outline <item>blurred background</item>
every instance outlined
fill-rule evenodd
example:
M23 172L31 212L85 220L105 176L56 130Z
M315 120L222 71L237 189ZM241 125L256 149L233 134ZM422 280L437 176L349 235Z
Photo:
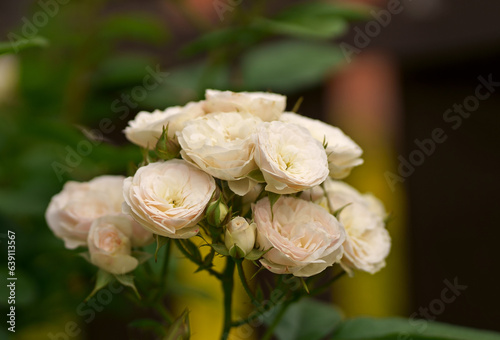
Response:
M16 339L70 339L140 338L128 322L154 312L140 309L119 295L102 309L80 305L92 288L95 270L53 236L42 217L52 195L60 191L66 180L86 181L100 174L125 174L129 162L141 160L139 149L127 143L121 131L139 110L151 111L202 99L205 88L278 92L288 96L288 111L303 97L299 113L339 126L364 149L365 165L354 170L347 181L382 198L394 218L388 227L393 239L393 248L385 269L375 276L358 274L353 279L343 278L330 293L322 297L339 305L348 317L357 315L419 317L466 326L500 331L500 302L497 245L500 235L498 220L498 168L500 161L498 130L500 123L500 2L491 0L412 0L323 2L242 0L182 0L122 1L21 0L0 2L0 213L2 251L0 273L6 278L6 230L16 231L17 318ZM189 305L194 339L217 339L222 312L218 283L202 273L191 275L195 269L179 256L172 269L170 305L179 312ZM448 282L467 286L454 301L443 306L436 304ZM82 331L75 336L62 335L68 322L75 322ZM0 287L2 315L6 315L8 291L3 283ZM238 311L243 316L248 303L239 289L241 306ZM11 336L2 325L0 338ZM14 47L16 53L3 53Z

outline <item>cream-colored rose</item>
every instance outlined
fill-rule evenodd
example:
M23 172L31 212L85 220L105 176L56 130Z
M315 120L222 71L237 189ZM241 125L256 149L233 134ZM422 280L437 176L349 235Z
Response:
M234 218L230 221L226 227L225 238L225 244L230 253L230 254L234 254L238 253L239 256L244 257L253 250L255 244L256 232L256 224L254 223L249 224L245 218L239 216ZM232 249L237 246L242 253Z
M321 143L314 139L306 129L294 124L275 121L277 122L263 123L258 127L256 136L257 142L257 147L255 153L255 160L261 171L267 184L265 190L280 194L288 194L302 191L320 184L327 178L329 173L326 153Z
M368 272L373 274L385 266L385 259L389 254L391 246L391 238L385 227L384 221L386 214L383 204L371 194L361 194L355 189L343 182L328 179L325 183L325 187L331 208L337 210L345 206L345 208L340 212L339 221L344 225L347 236L344 245L344 257L341 263L347 270L356 269Z
M208 113L217 112L246 112L256 116L265 121L272 121L278 119L285 109L286 105L286 97L278 94L259 92L237 92L212 90L208 89L205 94L206 100L204 105L205 109Z
M133 231L133 222L128 216L124 215L115 216L109 215L98 218L92 224L88 236L88 244L91 262L98 267L110 273L119 275L127 273L135 269L139 264L138 260L131 255L131 238Z
M271 272L279 274L291 274L301 277L307 277L317 274L342 259L343 250L342 245L345 239L345 232L341 223L332 215L314 203L297 198L283 196L273 205L273 213L271 213L270 202L267 197L257 202L253 207L253 217L257 227L257 244L260 250L272 249L266 253L260 261Z
M178 140L182 148L181 153L183 158L214 177L232 182L238 181L246 183L238 183L237 188L242 187L241 191L236 189L238 194L243 195L251 189L250 182L245 176L253 170L258 169L254 159L255 144L254 133L257 127L262 121L257 117L247 113L226 112L209 114L186 123L185 127L178 135Z
M183 160L174 159L164 162L158 162L139 168L134 176L126 179L124 183L123 194L125 201L123 205L123 212L129 214L138 222L153 233L170 238L185 239L196 235L199 231L197 224L203 217L205 209L210 201L216 188L215 182L212 177Z
M363 160L360 158L363 152L359 146L339 128L335 127L318 120L313 119L291 112L285 112L280 118L281 121L298 125L306 128L316 140L327 143L326 154L327 152L330 173L330 177L337 179L341 179L347 177L350 173L353 167L363 164Z
M130 121L124 132L128 140L144 148L154 149L158 140L162 133L164 127L168 127L168 138L176 138L176 132L182 130L185 122L204 115L203 106L202 102L191 102L184 106L177 106L168 108L164 111L156 110L153 112L139 112L135 118Z
M65 184L62 191L53 197L46 211L45 216L48 225L56 236L64 240L66 248L73 249L79 246L86 246L89 229L94 220L102 216L107 215L120 214L123 200L122 191L124 177L120 176L99 176L88 182L78 182L70 181Z

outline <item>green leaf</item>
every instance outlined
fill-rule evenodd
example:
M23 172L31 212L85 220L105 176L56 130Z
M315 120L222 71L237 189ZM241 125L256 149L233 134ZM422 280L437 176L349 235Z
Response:
M152 256L150 253L138 251L133 251L132 254L132 256L136 258L139 262L139 264L142 264L151 258Z
M99 269L97 273L96 282L93 290L85 300L86 301L87 301L100 290L108 285L111 280L113 279L113 275L103 270Z
M397 340L402 339L425 340L500 340L500 333L478 330L441 323L423 320L400 318L380 318L382 319L361 317L345 321L334 334L332 339L339 340Z
M336 210L331 214L334 215L336 219L338 219L341 212L347 207L353 203L348 203L346 204L340 208Z
M374 8L371 6L359 4L354 5L345 3L319 2L312 1L290 6L276 16L281 19L286 19L290 21L296 20L300 20L300 18L320 18L320 20L324 20L324 18L342 18L349 21L359 21L367 19L370 17L370 11Z
M169 328L167 333L163 339L166 340L186 340L190 339L190 335L189 310L185 309L181 316L178 317Z
M164 325L156 320L150 319L139 319L133 321L128 324L128 327L140 329L153 332L157 335L161 336L165 336L166 335L166 331Z
M210 244L211 247L218 253L224 256L229 256L229 252L225 245L223 244Z
M259 183L265 183L265 179L262 172L258 169L256 169L252 171L245 177L247 177Z
M29 39L22 39L22 37L18 37L19 39L15 41L7 42L0 42L0 55L5 54L13 54L28 48L37 47L45 47L49 45L48 40L42 37L36 36Z
M191 56L206 51L230 46L234 47L236 46L243 47L255 44L258 41L264 36L262 33L249 27L231 27L229 28L224 28L207 33L182 48L181 54L185 56Z
M154 236L156 240L157 244L157 246L154 254L155 262L157 262L157 256L160 249L166 244L170 241L170 238L165 237L155 234Z
M245 259L252 261L255 261L259 259L266 253L272 249L272 247L266 250L252 249L245 257Z
M316 38L331 39L342 35L346 33L349 26L346 20L339 17L328 18L314 17L308 16L293 20L281 19L271 19L259 18L255 20L256 25L265 31L276 34L284 34L292 37L305 38Z
M268 192L268 197L270 202L271 210L272 211L274 205L281 196L280 194L272 193L273 192Z
M312 299L305 298L291 305L285 313L283 318L276 328L274 333L279 340L319 340L331 333L340 325L342 317L339 311L332 305L317 301ZM270 323L274 317L265 318Z
M92 263L91 261L90 254L88 251L87 252L83 252L78 254L78 256L79 256L85 259L87 262Z
M132 288L138 298L141 299L141 297L137 290L137 289L134 282L134 278L132 275L124 274L122 275L114 275L115 278L123 285L127 287Z
M121 39L129 41L134 40L154 44L159 46L167 41L169 37L169 33L168 29L158 17L143 13L132 13L128 14L124 14L116 15L106 20L100 30L100 39L115 40Z
M183 239L185 240L179 240L184 246L191 255L195 258L198 263L202 261L202 257L199 249L198 246L188 239Z
M344 63L344 56L339 48L326 43L301 41L297 40L284 40L286 41L274 42L256 47L245 54L242 59L242 70L243 82L249 90L269 89L276 92L283 92L287 93L312 86L318 84L324 79L341 64Z

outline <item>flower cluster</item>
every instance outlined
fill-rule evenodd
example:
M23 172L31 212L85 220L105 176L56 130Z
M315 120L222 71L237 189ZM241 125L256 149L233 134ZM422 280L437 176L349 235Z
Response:
M385 226L385 211L381 202L371 195L364 195L340 180L348 176L353 168L363 163L361 148L338 128L285 110L287 98L278 94L207 90L205 100L150 113L141 111L123 132L129 140L144 149L145 159L134 175L125 179L118 176L103 176L86 183L69 182L50 204L46 216L49 226L57 236L63 239L67 247L88 246L91 262L105 271L117 274L129 272L138 265L138 260L132 256L132 248L149 243L153 236L184 240L199 235L219 254L239 259L259 260L263 267L277 274L292 274L299 277L307 277L318 274L337 262L347 271L359 270L374 273L384 266L391 242Z

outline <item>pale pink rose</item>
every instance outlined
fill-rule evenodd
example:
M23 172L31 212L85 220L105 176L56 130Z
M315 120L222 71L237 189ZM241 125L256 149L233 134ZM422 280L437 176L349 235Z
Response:
M46 221L49 227L54 233L58 237L64 240L66 248L73 249L79 246L86 246L89 229L94 220L105 215L121 214L121 206L123 201L122 190L124 177L120 176L101 176L95 178L88 182L78 182L70 181L65 184L62 191L52 198L45 214Z
M297 198L283 196L273 205L273 213L271 213L270 202L267 197L257 202L253 207L253 217L257 227L257 244L260 250L266 250L271 248L260 261L264 267L277 274L291 274L301 277L308 277L319 273L341 260L343 252L342 245L345 239L345 231L341 223L324 209L314 203Z
M342 181L327 180L324 184L331 209L336 210L346 206L340 213L339 220L344 226L346 231L346 240L344 243L344 256L341 263L347 270L356 269L374 274L385 266L385 260L390 251L391 245L391 239L389 234L385 227L384 220L386 216L385 208L381 202L371 194L361 194L355 189Z
M138 260L131 255L131 238L133 231L133 222L127 215L113 215L100 217L93 222L88 235L88 245L91 262L98 267L110 273L119 275L127 273L135 269L139 264Z
M184 239L194 236L200 231L197 224L204 216L205 209L213 196L216 187L214 179L209 175L183 160L174 159L169 161L152 163L138 169L135 175L126 179L124 183L123 194L125 201L123 205L123 212L130 215L145 228L155 234L171 238Z
M275 121L270 123L262 123L257 129L256 137L257 141L257 147L255 153L255 161L259 167L267 184L265 188L268 191L280 194L290 194L309 189L322 183L328 176L329 172L326 153L321 143L314 139L308 131L304 128L294 124Z

